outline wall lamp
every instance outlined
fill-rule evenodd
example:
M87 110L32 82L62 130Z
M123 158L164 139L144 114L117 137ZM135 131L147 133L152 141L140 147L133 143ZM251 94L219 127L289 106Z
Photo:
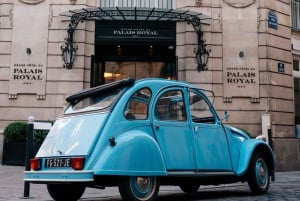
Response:
M77 46L74 46L73 41L73 35L74 29L69 29L68 32L68 36L65 40L65 44L61 46L62 56L65 68L70 69L72 68L75 60L76 52L78 48Z
M206 46L204 39L203 38L203 33L200 29L196 30L196 31L198 38L198 45L196 49L195 47L195 54L197 62L197 69L199 72L202 71L207 70L207 65L210 51L206 49L207 44Z

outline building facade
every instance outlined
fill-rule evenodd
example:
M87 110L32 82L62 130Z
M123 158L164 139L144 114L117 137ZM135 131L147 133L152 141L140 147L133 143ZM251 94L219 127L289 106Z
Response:
M81 90L131 76L137 79L148 77L157 77L182 80L193 83L201 88L214 91L215 97L214 105L222 117L224 111L228 111L230 115L228 123L248 131L254 137L262 134L266 136L271 133L278 171L300 169L300 138L297 124L300 124L300 72L299 68L300 52L300 4L298 0L137 0L120 1L100 0L0 0L0 130L5 128L9 123L18 120L26 122L29 116L34 116L37 121L52 121L62 114L66 96ZM196 58L201 44L209 53L207 66L201 66ZM74 64L67 63L66 59L75 55ZM62 53L70 52L63 60ZM72 49L68 49L68 44L72 43ZM197 24L200 19L201 25Z

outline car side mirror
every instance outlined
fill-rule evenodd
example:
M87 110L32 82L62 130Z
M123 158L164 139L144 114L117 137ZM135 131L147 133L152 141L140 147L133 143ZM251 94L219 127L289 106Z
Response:
M229 117L228 111L224 111L224 116L223 120L224 118L226 122L228 121Z

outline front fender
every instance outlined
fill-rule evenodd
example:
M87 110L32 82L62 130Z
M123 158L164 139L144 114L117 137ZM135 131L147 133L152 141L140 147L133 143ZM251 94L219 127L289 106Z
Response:
M266 157L266 159L269 164L269 165L271 172L271 176L273 175L275 163L274 160L273 152L269 145L263 141L255 139L251 139L244 141L244 142L241 147L240 151L238 167L236 171L236 175L240 176L246 173L252 156L255 151L259 151L263 153Z
M113 146L107 146L94 167L94 171L96 175L116 175L139 176L162 176L167 175L166 169L162 155L158 145L154 139L149 135L138 130L129 131L118 136L115 140L116 144Z

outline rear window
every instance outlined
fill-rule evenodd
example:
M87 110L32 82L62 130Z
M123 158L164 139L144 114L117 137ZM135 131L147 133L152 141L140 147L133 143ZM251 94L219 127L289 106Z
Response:
M91 111L96 110L103 110L109 108L117 99L122 90L119 89L115 89L117 90L105 91L100 93L96 95L90 96L73 103L66 109L65 114L75 113Z

